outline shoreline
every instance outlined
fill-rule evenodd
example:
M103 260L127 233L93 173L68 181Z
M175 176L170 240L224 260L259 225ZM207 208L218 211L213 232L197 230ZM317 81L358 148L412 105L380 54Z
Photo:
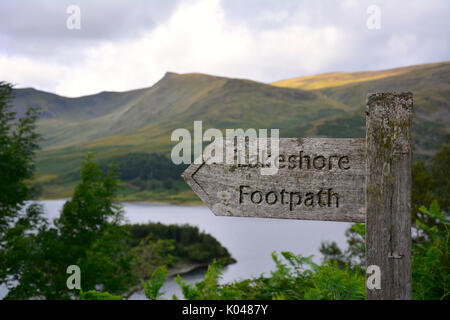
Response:
M147 200L149 201L141 200L124 200L114 201L120 203L136 204L152 206L178 206L199 207L208 207L200 201L196 202L189 202L183 203L175 202L177 203L169 202L155 201ZM40 199L35 199L27 200L27 202L36 201L67 201L71 199L72 198L60 198L56 199L52 198L38 198Z
M180 263L171 267L167 268L168 273L167 274L167 280L172 279L178 276L178 275L182 276L198 270L202 269L206 272L207 268L212 262L206 262L202 263ZM134 294L140 292L144 292L144 288L140 282L138 285L131 289L128 293L122 296L127 300ZM232 264L237 263L237 260L232 257L230 257L223 266L225 267ZM148 281L148 279L142 279L139 281Z
M179 273L180 277L181 275L190 273L199 269L206 268L213 262L211 261L212 262L192 263L180 263L169 268L168 267L168 272L167 277L169 278L177 276ZM232 264L237 263L237 260L231 256L227 259L227 260L224 265L224 267Z
M136 204L140 205L155 206L177 206L182 207L180 206L197 207L205 207L207 206L199 202L198 204L196 203L189 203L191 202L183 203L176 203L164 202L152 201L132 200L125 200L123 201L117 201L120 203Z

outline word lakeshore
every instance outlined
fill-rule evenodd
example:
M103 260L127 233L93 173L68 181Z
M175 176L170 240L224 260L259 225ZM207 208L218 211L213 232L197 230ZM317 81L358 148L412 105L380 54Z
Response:
M309 170L313 169L318 170L332 170L334 167L342 170L346 170L350 169L349 162L350 164L349 156L345 155L340 155L334 154L326 157L322 155L311 156L304 153L304 151L299 151L298 154L279 154L274 160L275 166L279 169L287 168L290 169L305 169ZM269 167L273 164L269 161L269 157L264 157L266 153L262 153L263 158L261 160L256 156L249 156L250 158L247 165L246 163L242 164L238 162L238 167L247 167L251 168L262 167Z

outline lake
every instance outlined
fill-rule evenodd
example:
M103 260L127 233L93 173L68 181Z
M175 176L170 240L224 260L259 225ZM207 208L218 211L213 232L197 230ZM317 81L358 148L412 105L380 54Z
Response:
M342 249L347 247L344 231L352 224L340 222L308 221L281 219L272 219L229 217L216 217L208 208L198 206L158 205L138 203L123 203L126 219L131 223L160 222L166 224L188 224L196 226L215 237L225 247L238 262L225 267L221 283L257 276L263 273L267 274L276 267L271 258L271 252L291 251L296 254L309 255L314 255L314 262L321 262L320 246L323 241L335 241ZM46 214L50 219L58 217L65 200L48 200L46 201L39 201L44 207ZM175 293L179 299L183 297L180 289L173 279L169 280L161 290L165 291L164 297L169 298ZM202 279L205 270L198 270L182 276L182 280L192 283ZM142 291L132 295L130 299L146 299ZM0 299L5 295L5 288L0 288Z

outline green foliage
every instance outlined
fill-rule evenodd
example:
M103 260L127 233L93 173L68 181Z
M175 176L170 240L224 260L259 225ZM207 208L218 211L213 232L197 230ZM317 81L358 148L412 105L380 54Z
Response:
M121 300L124 298L121 296L117 296L109 294L111 293L105 292L99 292L95 290L90 290L85 292L82 290L80 290L80 300Z
M265 300L280 299L284 300L323 299L341 300L346 299L365 299L365 276L361 269L357 272L347 267L340 268L334 263L328 262L322 265L318 265L312 262L311 257L305 257L288 252L281 252L282 256L288 263L284 263L274 252L272 256L277 268L267 277L263 275L258 277L228 284L219 284L223 262L215 262L210 265L202 281L194 284L187 284L178 276L176 280L180 286L185 298L195 300L240 299L250 299Z
M177 276L176 281L181 288L183 293L184 297L189 300L219 300L222 293L218 281L221 275L221 270L223 267L223 262L214 260L208 267L204 277L203 281L193 284L189 284L181 280L180 274Z
M331 261L336 264L341 268L348 266L352 267L359 266L363 266L365 263L365 225L361 223L354 223L350 228L346 230L345 234L347 238L347 242L348 246L344 253L334 241L330 243L326 242L323 242L319 250L323 256L323 261Z
M219 259L222 258L231 259L231 255L215 238L208 234L200 231L197 226L183 225L166 225L159 223L150 223L146 224L135 224L130 226L132 241L132 246L136 246L139 242L149 236L160 241L165 240L171 240L174 247L172 254L181 259L185 259L191 262L206 263L212 262L215 258Z
M104 159L100 163L100 168L105 171L109 165L113 164L117 166L118 177L122 180L129 182L139 187L141 190L146 189L155 189L159 188L172 189L173 186L172 181L182 181L181 175L188 165L175 165L167 155L155 153L132 152L127 154Z
M347 238L348 247L346 251L347 256L346 263L351 266L365 265L365 224L360 223L356 223L348 230L346 230L345 234Z
M139 276L140 279L148 278L158 267L163 265L169 267L173 266L180 258L175 251L175 240L153 239L152 235L148 235L135 247L131 249L134 255L138 257L134 269L134 273Z
M348 268L340 268L336 265L328 261L319 266L314 266L314 272L312 275L312 281L314 286L305 292L304 299L311 300L360 300L365 298L365 278L362 272L356 272Z
M355 232L357 234L363 238L365 237L365 224L361 223L356 223L352 225L351 230Z
M450 299L450 275L449 253L450 249L449 244L449 233L450 221L445 218L438 205L437 201L433 201L428 209L423 206L419 208L422 214L427 216L436 223L431 227L417 220L416 223L421 241L417 241L413 242L412 250L413 256L413 295L415 299Z
M113 294L122 294L138 283L138 279L151 278L145 286L149 297L158 299L160 289L165 280L162 266L173 266L177 261L200 262L206 263L216 256L231 258L227 250L213 237L200 231L197 227L155 224L139 225L123 225L123 209L113 202L118 186L115 173L112 169L104 173L89 155L85 160L81 172L81 183L76 187L73 197L65 203L59 218L54 220L54 228L42 215L42 209L37 205L30 205L25 214L13 227L8 229L4 238L6 245L3 253L0 257L0 263L8 268L1 268L0 275L10 287L7 299L22 299L39 297L50 299L69 299L75 297L77 293L68 289L66 285L67 276L66 270L67 266L74 264L79 266L82 272L81 284L85 294L81 299L113 299L109 294L95 292L97 288Z
M433 193L442 209L447 212L448 212L450 205L450 174L449 176L450 168L450 134L448 134L446 138L447 138L447 144L441 147L441 148L430 160L430 172L432 176L437 182L435 187Z
M162 287L167 280L167 270L165 266L160 266L154 270L150 278L147 282L141 282L144 287L146 297L151 300L156 300L164 294L165 293L160 291Z
M82 286L85 288L94 288L99 285L105 290L116 293L123 293L129 290L130 287L137 282L138 277L134 272L135 265L138 258L133 251L130 250L127 241L129 234L128 228L113 224L109 224L102 233L101 237L95 240L87 250L85 256L78 259L78 264L83 271Z
M97 163L92 161L93 154L90 154L84 161L81 172L81 182L75 189L72 199L65 203L60 218L55 221L55 225L60 229L63 239L70 239L70 241L77 242L83 250L82 246L89 247L94 239L103 232L108 225L110 220L114 223L122 222L123 214L121 207L113 203L113 199L119 188L117 183L115 171L110 170L104 178L102 172L99 168Z
M412 175L413 179L412 184L412 214L413 224L416 220L425 224L432 225L434 221L430 220L428 216L423 214L419 209L422 206L429 207L434 199L436 200L443 211L449 213L450 205L450 178L448 173L450 172L450 144L448 143L450 140L450 134L447 137L447 144L443 145L433 157L426 162L422 161L413 164L412 171Z
M88 156L83 164L81 184L77 187L71 200L66 202L59 218L54 221L55 227L51 226L46 219L42 219L42 213L37 206L30 206L27 211L27 216L7 232L5 254L1 257L7 268L2 269L2 278L11 287L6 298L22 299L40 297L51 299L69 299L77 294L66 287L67 274L66 270L69 265L78 265L82 272L81 286L86 292L99 286L113 294L126 292L137 280L132 273L135 257L129 249L127 238L129 233L128 228L120 225L123 221L122 209L112 201L117 189L117 183L113 170L104 176L96 163L92 161L92 156Z
M20 211L24 204L32 195L32 190L29 185L29 180L33 177L34 171L34 156L37 149L40 138L36 131L36 122L38 115L37 109L29 107L22 117L18 118L16 113L12 111L13 88L9 83L0 82L0 251L5 231L20 218Z
M365 132L365 121L361 114L357 113L358 114L345 114L335 118L325 121L317 127L317 134L321 136L335 137L352 138L356 138L363 137Z
M48 230L48 221L42 217L42 208L38 205L34 204L27 207L25 215L21 216L14 225L7 229L2 239L2 245L0 255L0 282L9 287L9 291L6 298L23 298L31 296L41 296L41 290L39 292L27 284L34 283L37 288L48 282L45 276L41 273L41 269L44 263L48 263L47 260L53 256L57 256L58 243L53 241L57 237L56 233ZM41 250L40 244L44 242L49 243L48 250ZM52 263L47 266L52 269Z
M433 200L428 210L424 205L419 208L421 220L417 219L415 223L416 227L412 243L412 263L413 299L432 299L437 300L450 298L449 287L450 289L449 240L449 229L450 223L441 210L436 200ZM324 260L336 263L339 268L349 265L353 265L356 271L358 268L357 260L363 267L364 263L363 259L365 248L364 238L365 232L363 224L354 224L346 233L349 246L344 255L340 248L334 243L328 244L323 242L320 250L324 256ZM354 236L358 233L358 237Z
M130 253L126 240L128 231L120 225L123 221L123 209L112 201L119 189L115 172L112 168L104 175L99 168L98 164L92 161L93 155L89 155L85 160L81 172L81 182L75 189L72 199L65 203L59 219L54 220L60 234L60 240L63 244L65 253L59 259L59 263L79 265L83 271L83 289L94 289L98 284L102 285L103 289L115 293L124 292L132 283L133 279L132 272L134 256Z
M436 187L437 181L431 176L430 171L428 167L424 161L420 161L413 164L412 169L412 218L414 223L417 216L420 215L419 207L423 205L429 206L435 197L433 191Z
M29 184L34 172L34 155L38 147L39 136L36 131L37 109L28 108L20 118L12 110L12 85L0 81L0 267L0 283L9 284L16 282L22 274L26 279L29 275L23 266L22 261L35 252L37 235L32 230L45 229L46 221L42 216L42 207L33 204L23 211L24 203L33 195L33 191Z

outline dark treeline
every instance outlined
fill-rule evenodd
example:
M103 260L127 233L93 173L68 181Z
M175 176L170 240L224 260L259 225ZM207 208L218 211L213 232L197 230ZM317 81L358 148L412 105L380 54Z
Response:
M128 182L142 190L147 189L173 189L180 185L173 182L182 181L181 174L187 167L187 165L175 165L168 156L158 153L154 153L134 152L102 160L99 164L102 171L106 172L109 165L115 165L118 173L118 177L120 180Z

